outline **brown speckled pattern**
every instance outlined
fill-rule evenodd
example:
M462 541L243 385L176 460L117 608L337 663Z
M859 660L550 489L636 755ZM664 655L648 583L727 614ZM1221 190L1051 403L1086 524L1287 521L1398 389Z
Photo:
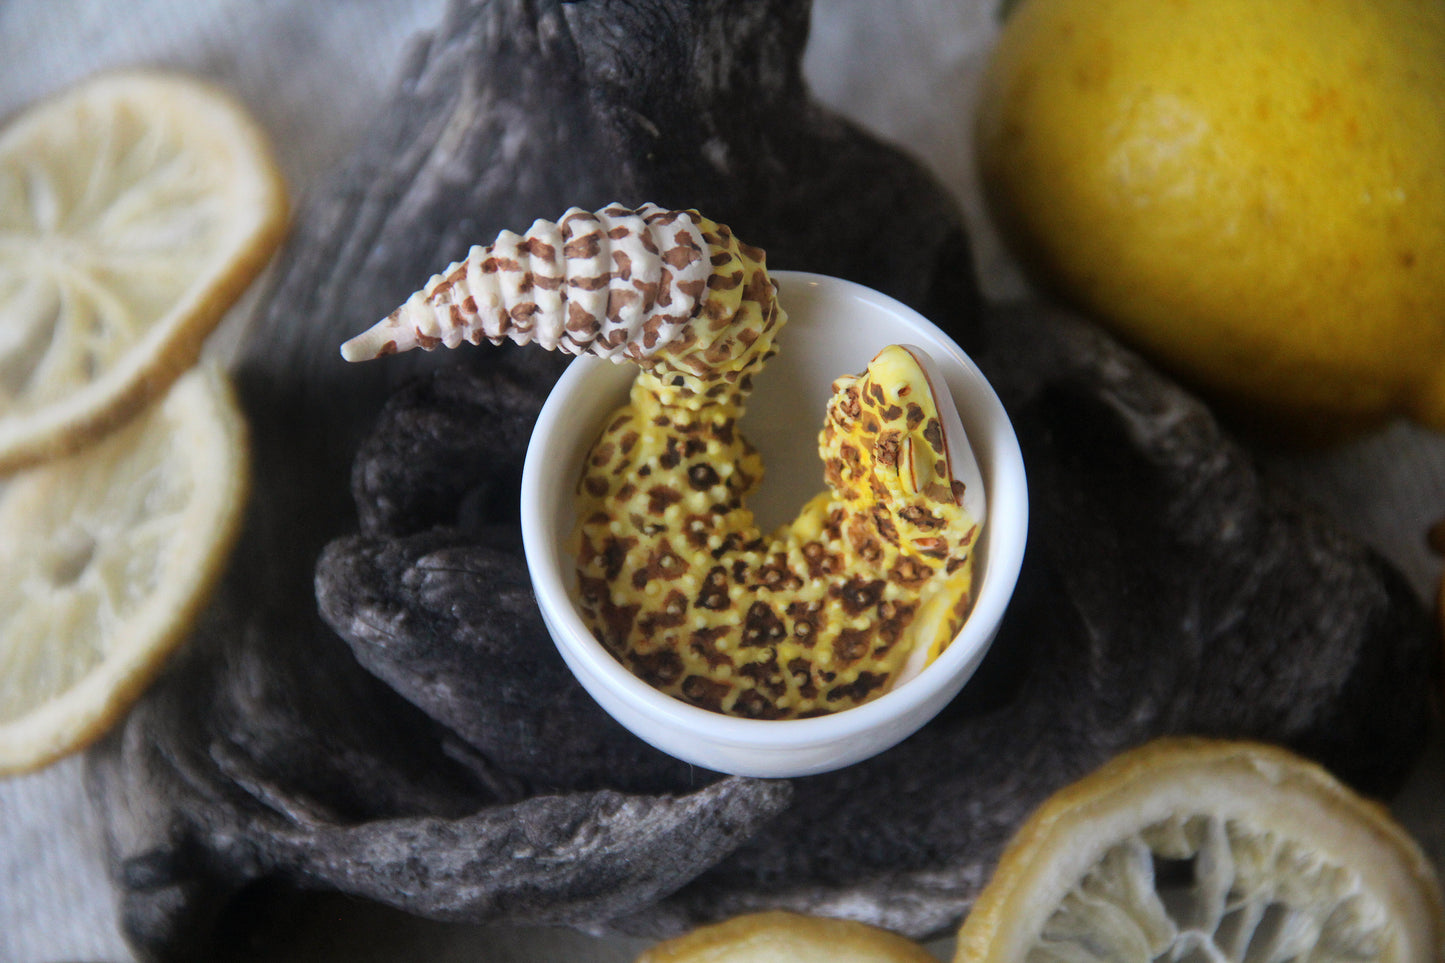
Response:
M764 719L818 715L866 702L923 667L952 639L972 604L972 545L978 530L952 480L941 426L927 378L902 348L886 349L863 376L838 379L819 442L829 490L809 503L794 522L765 538L743 502L762 479L761 459L737 430L755 375L775 352L774 338L786 320L760 250L738 242L729 229L691 211L668 211L651 204L632 210L614 205L594 213L572 208L556 223L538 220L524 236L505 233L440 274L386 319L342 347L353 361L419 347L506 340L636 362L641 368L628 405L616 413L590 452L578 488L577 558L580 609L595 634L629 669L654 686L707 709Z
M759 251L738 245L725 228L704 224L715 270L698 328L672 344L634 384L629 404L614 415L589 454L579 486L578 560L581 607L586 620L613 654L646 682L701 707L753 718L776 719L817 715L857 705L887 690L904 671L917 647L929 659L951 640L972 604L972 556L977 527L963 510L946 458L936 408L923 375L901 383L891 375L912 360L899 347L860 376L838 379L819 442L830 489L810 502L795 521L765 538L744 502L762 478L761 459L737 429L755 373L774 352L773 338L785 320Z
M653 353L683 332L699 310L712 277L696 212L666 210L649 203L635 210L614 204L596 212L570 208L556 223L539 219L522 235L504 231L491 245L473 246L466 257L435 276L389 316L342 346L343 356L352 361L367 360L409 350L508 340L578 355L586 353L615 360L628 359L647 366Z

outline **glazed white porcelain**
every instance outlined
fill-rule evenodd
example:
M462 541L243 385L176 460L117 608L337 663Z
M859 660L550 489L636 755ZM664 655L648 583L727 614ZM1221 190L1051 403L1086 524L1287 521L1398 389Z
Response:
M765 482L749 502L764 532L791 518L808 498L825 488L816 443L835 376L862 371L879 350L894 342L924 347L942 371L975 453L987 496L987 524L975 552L977 601L959 635L937 660L911 680L861 706L818 718L771 721L735 718L693 706L646 685L612 657L585 626L574 604L575 570L569 542L575 518L574 494L583 459L609 414L625 401L636 368L587 357L570 364L542 409L525 459L520 518L528 564L542 615L564 659L584 687L611 716L646 742L686 762L725 773L769 777L799 776L837 769L885 751L916 731L953 699L977 668L993 640L1017 581L1026 542L1028 507L1024 466L1013 428L996 394L973 362L937 327L898 301L855 283L819 275L775 270L788 323L779 336L779 351L759 376L740 430L760 449L765 465Z

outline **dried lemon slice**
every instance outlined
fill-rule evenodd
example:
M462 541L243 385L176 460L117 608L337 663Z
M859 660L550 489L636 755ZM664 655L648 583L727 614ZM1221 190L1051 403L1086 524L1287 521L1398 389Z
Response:
M892 932L854 921L809 916L785 911L765 911L736 917L719 923L699 927L679 937L658 944L643 953L635 963L935 963L935 958L919 945Z
M248 480L245 423L221 369L206 364L181 377L159 403L83 451L13 475L0 489L0 773L13 773L43 765L97 737L131 703L186 632L217 579L239 528Z
M1289 961L1421 961L1445 959L1445 930L1439 885L1419 848L1383 809L1358 797L1317 766L1281 749L1250 743L1163 739L1124 755L1050 798L1017 833L960 931L956 961L1017 961L1021 963L1131 963L1137 961L1285 963Z
M196 361L203 340L268 259L286 229L286 194L265 137L232 98L194 79L158 73L105 74L27 110L0 132L0 472L75 450L134 413Z

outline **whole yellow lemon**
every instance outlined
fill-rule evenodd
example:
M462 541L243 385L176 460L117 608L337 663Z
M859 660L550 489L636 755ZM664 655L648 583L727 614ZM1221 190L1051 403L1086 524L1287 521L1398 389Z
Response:
M1445 0L1025 0L1013 9L986 72L978 118L978 155L986 196L1002 232L1040 281L1101 320L1177 375L1239 411L1319 435L1355 430L1401 413L1445 429Z

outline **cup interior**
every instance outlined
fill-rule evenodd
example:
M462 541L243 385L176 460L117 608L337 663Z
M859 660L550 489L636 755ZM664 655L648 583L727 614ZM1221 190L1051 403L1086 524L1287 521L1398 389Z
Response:
M584 457L611 412L625 402L636 368L585 357L569 366L542 410L528 451L523 479L522 524L527 557L542 614L565 660L601 706L646 741L692 763L721 771L761 775L794 775L842 766L893 745L923 724L957 693L987 651L1017 579L1027 527L1027 499L1021 455L1005 412L980 370L942 331L906 306L860 285L818 275L775 270L787 323L778 337L779 351L759 375L740 429L762 453L765 475L749 504L764 532L792 518L807 500L825 488L816 444L834 377L861 372L881 348L898 342L926 349L943 372L979 465L987 497L987 521L975 552L976 602L953 645L916 677L862 706L811 719L767 721L729 717L690 705L644 684L611 656L584 625L573 603L576 580L571 544L575 488Z

